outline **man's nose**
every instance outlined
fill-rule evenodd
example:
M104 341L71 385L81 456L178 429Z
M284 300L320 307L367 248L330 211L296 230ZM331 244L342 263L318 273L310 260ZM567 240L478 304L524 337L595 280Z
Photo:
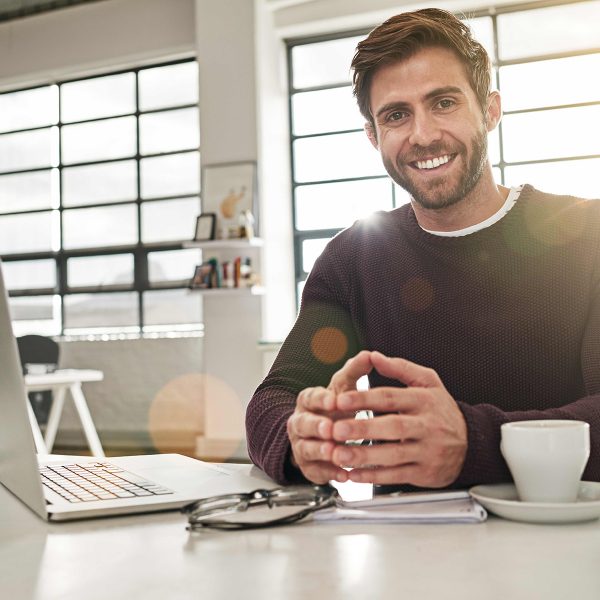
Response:
M416 145L426 147L437 141L439 141L441 137L441 131L435 119L429 113L417 111L413 114L409 139L409 141L412 145Z

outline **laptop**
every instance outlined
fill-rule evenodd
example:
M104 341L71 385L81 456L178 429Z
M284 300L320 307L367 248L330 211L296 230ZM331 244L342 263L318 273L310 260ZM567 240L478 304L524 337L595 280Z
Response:
M179 509L183 506L200 498L227 493L246 492L275 485L256 469L256 476L244 475L226 467L207 463L177 454L127 456L115 458L68 457L37 456L27 410L27 399L15 337L12 331L7 292L4 283L0 261L0 410L0 482L21 501L42 518L51 521L59 521Z

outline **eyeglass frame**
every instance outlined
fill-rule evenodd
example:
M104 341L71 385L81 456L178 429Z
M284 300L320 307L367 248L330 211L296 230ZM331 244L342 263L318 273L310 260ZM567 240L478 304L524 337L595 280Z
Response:
M188 516L188 524L187 529L191 531L203 529L235 530L258 529L295 523L315 512L323 509L337 506L340 499L337 489L330 485L297 485L265 489L258 489L245 493L226 494L200 499L183 507L180 511ZM259 522L237 522L211 518L212 515L230 515L234 513L244 513L253 507L266 506L270 508L281 506L297 506L305 505L305 507L297 512L286 516ZM210 509L211 504L222 504Z

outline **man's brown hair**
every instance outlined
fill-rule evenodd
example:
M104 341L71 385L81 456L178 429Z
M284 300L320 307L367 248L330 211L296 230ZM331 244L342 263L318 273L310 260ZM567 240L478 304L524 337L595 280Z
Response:
M451 49L463 63L468 79L481 107L485 111L491 84L491 64L488 54L481 44L474 39L468 26L449 12L434 8L429 8L416 11L403 13L389 19L376 28L362 41L357 45L357 50L352 61L353 77L353 90L361 113L374 127L374 122L370 107L370 89L373 76L380 67L389 63L407 59L423 48L437 46Z

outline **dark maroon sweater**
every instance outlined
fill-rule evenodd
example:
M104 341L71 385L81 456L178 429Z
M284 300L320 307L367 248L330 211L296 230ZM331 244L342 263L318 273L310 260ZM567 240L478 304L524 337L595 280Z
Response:
M291 466L286 421L293 411L298 392L307 386L327 386L333 373L361 349L377 350L388 356L405 358L436 370L465 417L468 430L468 452L457 486L508 480L510 476L499 450L501 423L548 417L586 420L591 426L591 455L583 478L600 481L600 202L545 194L525 185L515 206L497 224L463 237L442 237L426 233L418 224L410 204L358 222L332 239L312 270L305 285L299 316L264 382L257 389L247 409L246 423L249 453L253 461L279 483L303 480L301 474ZM369 377L371 387L401 384L372 372Z

